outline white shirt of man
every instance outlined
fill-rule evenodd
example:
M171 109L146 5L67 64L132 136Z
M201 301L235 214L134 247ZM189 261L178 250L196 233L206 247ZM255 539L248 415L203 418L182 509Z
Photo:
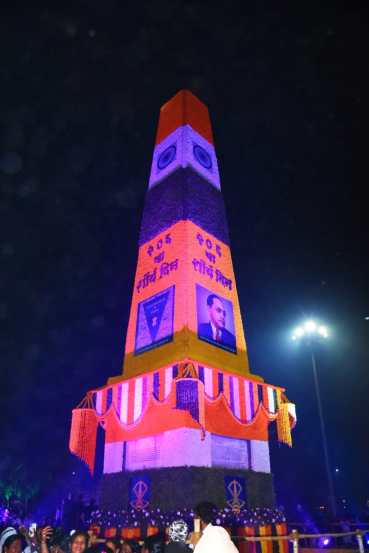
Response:
M196 553L238 553L238 550L231 540L229 533L221 526L213 526L212 524L208 524L203 531L200 539L196 545L194 551Z
M221 341L222 334L220 329L215 326L211 320L210 322L212 330L212 334L214 342L215 341Z

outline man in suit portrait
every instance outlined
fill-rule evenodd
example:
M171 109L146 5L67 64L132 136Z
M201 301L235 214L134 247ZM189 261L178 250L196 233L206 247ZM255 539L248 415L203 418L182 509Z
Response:
M199 338L203 339L230 350L236 353L236 342L235 337L226 327L226 317L227 315L224 304L221 298L215 294L210 294L207 298L207 305L209 320L207 323L198 323L198 334Z

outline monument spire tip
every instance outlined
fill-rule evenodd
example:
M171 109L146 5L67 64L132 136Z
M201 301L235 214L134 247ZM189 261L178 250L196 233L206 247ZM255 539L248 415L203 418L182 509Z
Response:
M156 138L156 145L157 145L180 126L189 125L212 145L214 144L213 136L208 108L203 102L188 89L181 89L161 107Z

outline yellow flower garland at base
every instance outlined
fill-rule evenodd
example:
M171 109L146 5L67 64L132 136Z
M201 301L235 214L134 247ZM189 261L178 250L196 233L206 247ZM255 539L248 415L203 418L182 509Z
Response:
M278 411L277 420L277 433L279 441L286 444L290 447L292 447L292 440L290 423L289 416L289 403L280 403Z

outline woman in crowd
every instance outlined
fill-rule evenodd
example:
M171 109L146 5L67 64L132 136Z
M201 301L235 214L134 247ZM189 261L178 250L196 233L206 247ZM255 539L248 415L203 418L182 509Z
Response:
M0 538L0 553L21 553L22 549L22 538L13 527L8 527L1 533Z
M84 553L88 546L88 536L85 532L81 531L75 531L72 535L69 540L69 553ZM50 553L50 549L48 543L53 533L53 529L49 526L45 526L41 531L41 542L40 553Z

